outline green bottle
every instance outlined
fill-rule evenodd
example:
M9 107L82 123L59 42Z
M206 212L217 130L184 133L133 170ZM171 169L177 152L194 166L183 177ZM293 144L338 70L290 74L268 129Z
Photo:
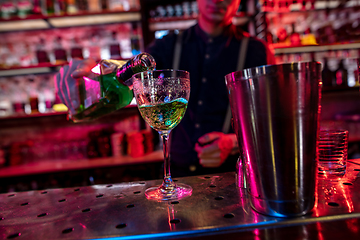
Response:
M78 81L79 96L80 104L74 113L69 112L69 118L75 122L81 122L96 119L126 106L130 104L133 98L132 85L132 77L135 73L156 69L156 63L153 57L149 54L145 53L141 53L127 61L119 60L101 60L97 66L98 67L93 68L91 76L83 77L83 79Z

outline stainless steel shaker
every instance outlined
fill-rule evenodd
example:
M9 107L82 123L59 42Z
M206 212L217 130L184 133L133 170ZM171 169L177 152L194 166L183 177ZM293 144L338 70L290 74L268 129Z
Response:
M322 84L321 77L321 64L317 62L295 62L293 63L261 66L231 73L225 76L225 81L228 89L234 129L237 136L242 153L247 192L253 209L262 214L278 217L288 217L301 216L311 212L314 206L317 171L317 139L319 128L321 89Z

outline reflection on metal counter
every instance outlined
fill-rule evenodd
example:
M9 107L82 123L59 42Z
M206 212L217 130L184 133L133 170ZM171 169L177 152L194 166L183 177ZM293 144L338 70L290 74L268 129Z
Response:
M233 119L233 126L239 142L239 148L243 150L243 168L245 168L246 182L246 188L251 198L252 207L257 211L267 215L279 217L291 217L304 215L310 212L314 205L314 197L317 169L317 140L319 125L321 90L321 64L317 62L295 62L288 64L284 64L261 66L231 73L225 76L225 81L228 89Z
M187 198L166 202L149 201L145 198L144 191L150 186L160 184L162 180L157 180L145 182L136 182L108 185L98 185L86 187L57 189L0 194L0 239L12 238L17 239L94 239L98 238L117 239L172 239L176 238L197 239L219 239L219 235L228 239L248 237L244 239L290 239L295 236L299 239L328 239L337 236L350 239L356 239L360 234L360 183L359 179L360 159L349 161L347 172L343 178L319 178L318 189L315 196L317 200L314 210L311 214L305 216L293 218L279 218L262 215L251 209L246 193L243 188L236 188L234 173L224 173L216 175L198 176L182 178L180 181L193 186L193 195Z

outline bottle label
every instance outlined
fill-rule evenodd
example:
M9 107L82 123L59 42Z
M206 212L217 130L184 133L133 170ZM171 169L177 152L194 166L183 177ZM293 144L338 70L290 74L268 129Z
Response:
M133 67L131 61L129 61L124 65L122 66L120 71L117 72L117 78L122 80L124 81L123 84L127 84L126 83L125 81L131 78L134 74Z

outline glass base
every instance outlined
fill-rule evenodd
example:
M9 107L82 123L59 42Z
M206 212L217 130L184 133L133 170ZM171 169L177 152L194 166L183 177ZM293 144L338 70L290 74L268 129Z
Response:
M185 184L179 183L175 185L174 189L170 191L166 191L160 187L153 187L149 188L145 191L145 195L147 199L159 200L160 201L177 200L186 197L191 196L192 192L192 190L191 186Z
M319 163L318 171L319 175L330 176L341 176L345 175L346 171L346 165L335 163L330 162L332 163Z

